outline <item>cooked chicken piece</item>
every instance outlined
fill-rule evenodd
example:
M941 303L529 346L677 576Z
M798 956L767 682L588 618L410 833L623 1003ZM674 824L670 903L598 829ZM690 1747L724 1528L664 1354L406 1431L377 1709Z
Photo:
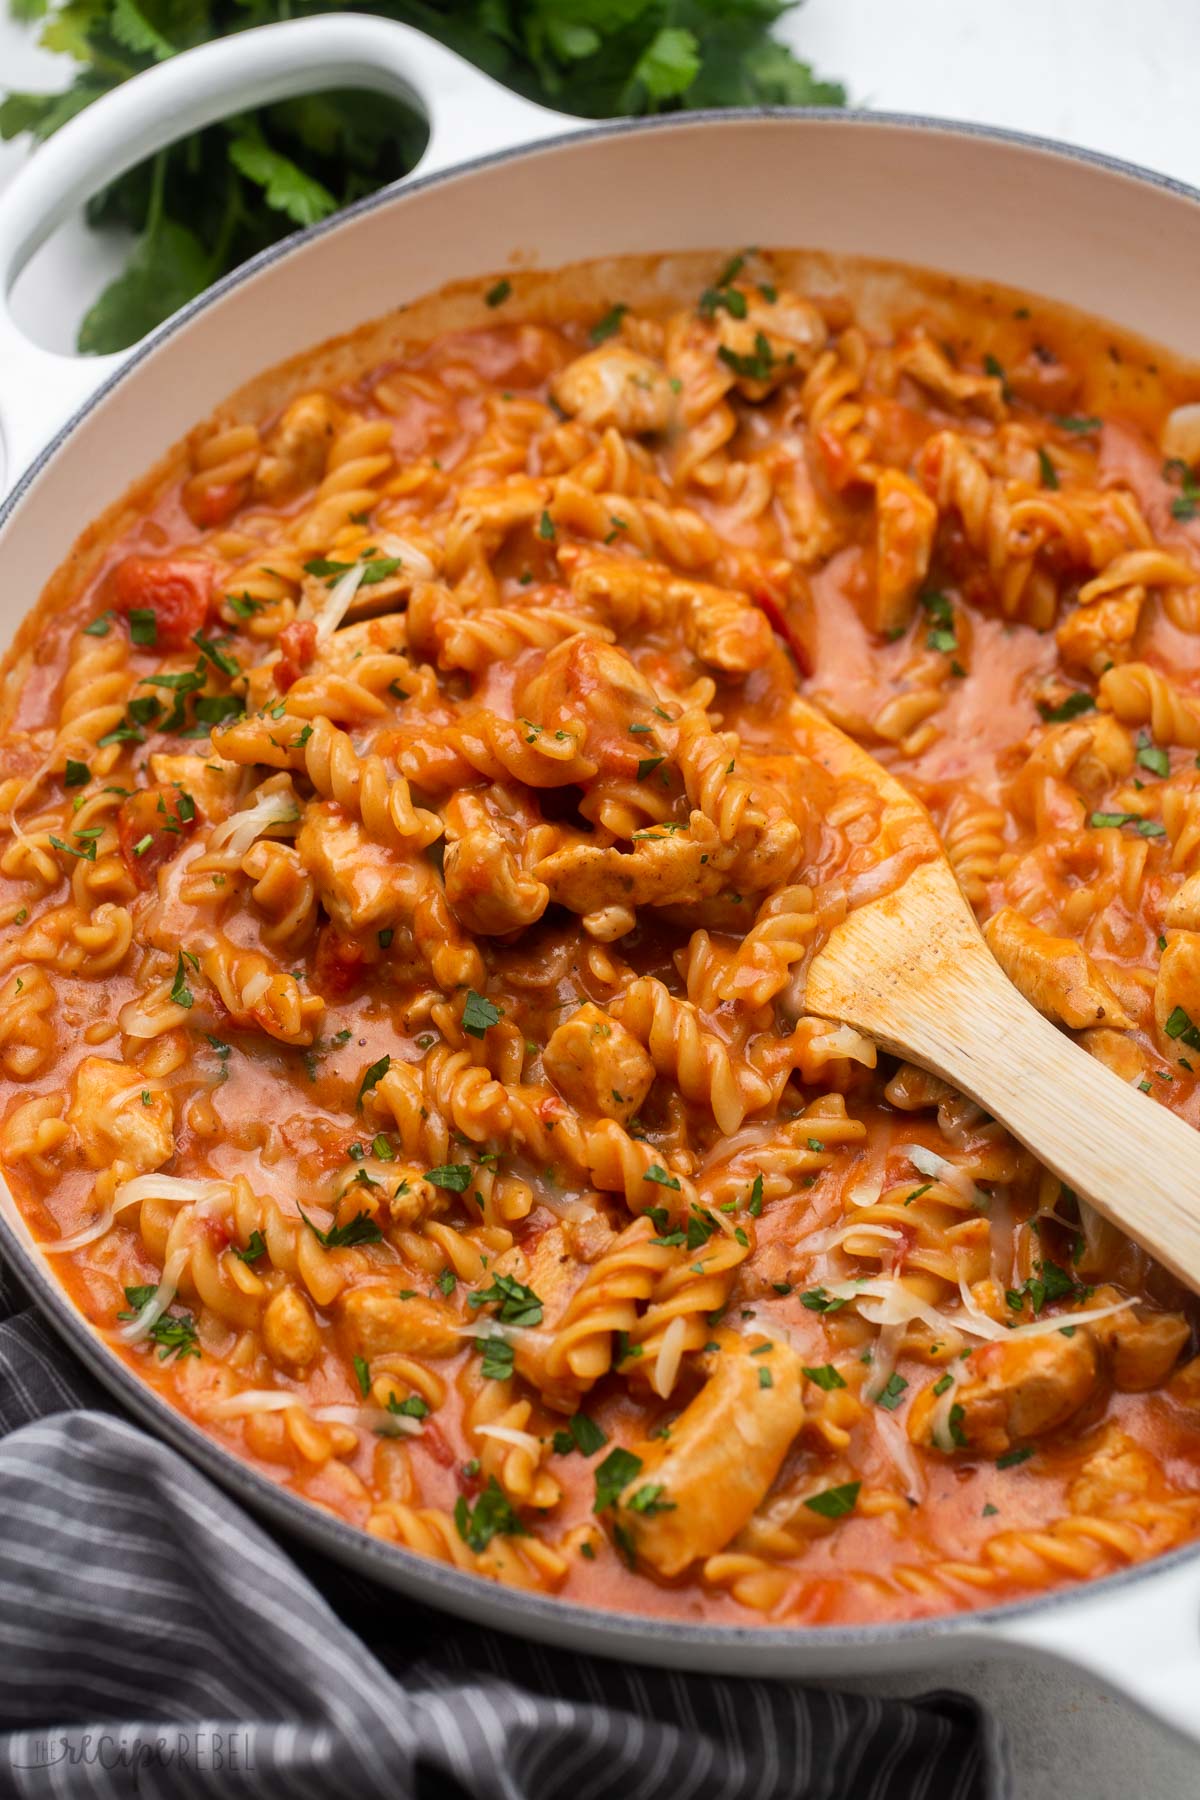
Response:
M175 1152L174 1113L170 1095L144 1084L138 1073L123 1062L88 1056L77 1067L65 1122L73 1127L90 1166L99 1169L121 1161L135 1174L145 1174L161 1168Z
M1200 870L1188 875L1180 888L1172 895L1166 906L1164 917L1165 924L1170 928L1200 932Z
M804 1419L801 1360L786 1343L716 1329L712 1340L718 1347L705 1355L706 1384L671 1427L670 1437L639 1446L642 1468L621 1494L616 1517L632 1539L638 1557L666 1578L681 1574L694 1560L715 1554L743 1529L769 1490ZM659 1490L639 1504L639 1496L645 1489ZM770 1345L764 1354L752 1353L765 1341Z
M406 1300L384 1288L357 1288L345 1295L340 1304L340 1312L348 1327L355 1350L368 1359L390 1352L432 1357L450 1356L460 1349L463 1341L456 1329L456 1318L449 1309L433 1299L417 1294Z
M1119 1391L1139 1392L1158 1387L1166 1381L1190 1337L1190 1326L1180 1313L1148 1310L1144 1307L1110 1315L1089 1328L1101 1350L1106 1353L1113 1382ZM1114 1287L1097 1287L1091 1303L1097 1306L1112 1304L1122 1297Z
M1066 617L1056 632L1056 640L1064 662L1085 669L1098 676L1115 663L1127 660L1136 633L1145 592L1137 587L1124 594L1106 597L1090 605L1078 607Z
M564 1381L548 1372L546 1361L555 1331L588 1270L580 1266L580 1229L554 1224L540 1234L527 1254L527 1269L520 1278L537 1294L543 1308L543 1328L520 1335L515 1341L515 1368L518 1375L537 1388L548 1405L572 1413L579 1403L580 1384L568 1376ZM599 1208L594 1219L586 1222L600 1252L611 1245L614 1236ZM486 1334L486 1314L479 1327Z
M740 285L723 291L740 295L742 306L719 306L714 313L719 357L735 374L733 385L750 401L759 401L790 376L808 371L825 345L828 333L823 317L812 304L784 290L771 301L758 285Z
M635 1037L622 1025L589 1001L556 1028L544 1050L543 1061L544 1071L566 1101L582 1113L598 1113L625 1122L637 1113L653 1082L656 1070L648 1054Z
M1178 1034L1173 1035L1167 1031L1167 1025L1179 1008L1193 1022L1200 1021L1200 933L1189 931L1172 931L1160 959L1154 992L1154 1015L1162 1047L1169 1054L1178 1054Z
M902 1062L884 1088L884 1094L889 1104L901 1110L910 1111L936 1108L956 1097L956 1092L947 1082L914 1064Z
M343 412L325 393L302 394L288 406L268 438L254 477L254 497L271 505L276 505L315 485L324 473L329 450Z
M721 844L716 827L700 813L694 813L686 833L643 835L629 851L594 846L581 838L537 863L534 873L547 887L552 899L579 914L589 914L610 906L664 906L686 903L717 892L725 883L726 872L737 854L734 846Z
M1005 412L1002 377L990 375L975 375L957 370L938 346L928 337L921 335L898 355L898 361L903 371L949 410L975 412L995 421L1002 419Z
M349 818L335 802L312 802L305 808L304 821L295 844L300 861L314 879L321 902L332 919L348 934L372 932L412 915L413 894L402 859L386 847L371 839L356 819Z
M176 786L193 798L200 819L209 824L221 821L232 812L244 775L242 768L213 754L206 758L188 754L178 755L155 751L149 759L153 782L163 786Z
M1067 1496L1071 1513L1084 1515L1102 1514L1115 1506L1142 1499L1155 1489L1160 1473L1155 1457L1111 1424L1106 1429L1099 1447L1086 1460L1080 1474L1069 1486Z
M477 935L503 935L528 926L541 917L549 901L548 888L521 869L517 853L535 822L533 813L519 796L494 783L485 793L467 789L449 798L444 813L446 836L443 871L446 897L461 925Z
M1073 1416L1092 1395L1100 1374L1095 1345L1087 1327L1076 1327L1069 1338L1062 1333L990 1343L973 1353L964 1367L966 1374L947 1398L948 1443L945 1428L940 1430L942 1408L931 1402L932 1388L925 1389L910 1412L909 1433L916 1442L942 1449L965 1449L989 1457L1001 1455L1021 1441L1053 1431Z
M552 382L552 395L563 410L597 430L612 426L628 435L666 431L675 411L675 395L667 375L659 364L619 343L606 344L571 362Z
M1075 940L1053 937L1011 908L1002 908L985 925L985 937L1001 968L1023 995L1048 1018L1077 1030L1102 1024L1128 1030L1132 1023L1105 979Z
M302 1367L312 1361L320 1347L320 1336L311 1307L304 1297L295 1287L284 1287L275 1294L268 1304L262 1318L263 1339L268 1354L277 1365Z
M1173 1401L1187 1411L1200 1416L1200 1355L1197 1355L1181 1366L1171 1378L1166 1390Z
M1136 1041L1123 1031L1103 1027L1082 1032L1079 1042L1083 1047L1123 1080L1135 1085L1145 1077L1150 1067L1145 1054Z
M876 482L876 565L871 614L867 622L875 632L897 633L909 624L916 607L918 593L927 574L938 522L938 506L909 477L896 470L884 470Z
M595 609L621 632L636 625L653 626L679 620L689 648L706 664L729 673L742 673L762 666L770 654L773 634L767 616L740 592L682 577L663 565L646 560L579 552L577 546L567 546L560 554L560 564L568 573L573 599L589 610Z

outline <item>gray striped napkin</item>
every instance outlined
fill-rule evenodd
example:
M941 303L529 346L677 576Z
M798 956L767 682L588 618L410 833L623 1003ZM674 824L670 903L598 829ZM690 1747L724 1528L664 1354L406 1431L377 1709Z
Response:
M284 1548L179 1455L126 1420L44 1326L17 1285L0 1270L0 1794L61 1800L63 1796L309 1800L344 1794L359 1800L659 1800L997 1800L1006 1787L999 1731L968 1697L936 1692L914 1702L843 1695L781 1683L685 1676L567 1655L467 1626L376 1589L309 1553Z

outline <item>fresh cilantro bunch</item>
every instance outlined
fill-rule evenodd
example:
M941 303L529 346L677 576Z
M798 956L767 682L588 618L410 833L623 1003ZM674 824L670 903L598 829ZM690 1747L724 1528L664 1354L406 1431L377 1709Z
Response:
M88 205L92 226L125 225L137 235L126 266L86 314L79 331L79 349L98 354L130 345L226 271L266 246L399 177L416 163L425 140L424 122L386 96L356 90L304 96L228 120L183 140L107 186ZM768 33L791 0L390 0L356 9L400 20L437 37L519 92L588 118L741 104L838 105L845 99L840 84L821 81ZM208 40L276 20L333 10L306 0L8 0L16 19L41 27L41 42L79 64L72 85L58 95L10 91L0 104L0 137L44 140L100 95L142 69Z

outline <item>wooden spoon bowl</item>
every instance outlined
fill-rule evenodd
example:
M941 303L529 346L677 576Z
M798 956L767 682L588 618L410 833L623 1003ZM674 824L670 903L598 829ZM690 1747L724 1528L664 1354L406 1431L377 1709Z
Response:
M808 967L805 1010L863 1031L885 1049L938 1075L993 1115L1051 1171L1193 1290L1200 1293L1200 1137L1187 1123L1090 1056L1022 996L996 964L926 810L887 770L810 705L797 702L809 753L833 773L869 780L884 800L889 840L902 838L911 860L909 872L889 891L854 908L832 931Z

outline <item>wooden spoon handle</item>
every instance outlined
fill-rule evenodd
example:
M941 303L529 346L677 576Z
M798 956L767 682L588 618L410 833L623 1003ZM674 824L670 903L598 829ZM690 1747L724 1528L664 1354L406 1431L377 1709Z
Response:
M1200 1292L1200 1135L1183 1120L1102 1065L1034 1009L1007 980L993 959L946 870L954 894L933 895L943 876L935 864L916 885L933 904L929 932L909 938L908 955L896 960L896 920L886 900L870 903L850 916L811 965L806 1003L810 1011L848 1023L872 1036L881 1047L929 1069L978 1102L1062 1180L1196 1292ZM873 958L873 935L881 954Z

